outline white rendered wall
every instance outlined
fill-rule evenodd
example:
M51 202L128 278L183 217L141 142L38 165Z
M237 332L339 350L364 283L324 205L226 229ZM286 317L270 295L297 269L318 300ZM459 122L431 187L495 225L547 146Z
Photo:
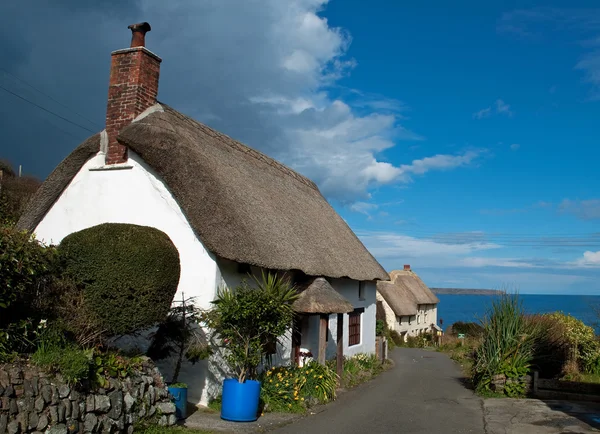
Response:
M351 356L360 353L375 353L376 329L376 282L365 282L364 291L364 299L359 299L359 281L348 279L330 279L330 283L335 290L352 303L355 308L363 308L365 309L361 316L361 340L359 345L348 346L348 315L344 313L344 342L343 346L344 350L344 355ZM331 315L329 322L329 340L327 348L327 359L335 358L336 352L337 326L337 315Z

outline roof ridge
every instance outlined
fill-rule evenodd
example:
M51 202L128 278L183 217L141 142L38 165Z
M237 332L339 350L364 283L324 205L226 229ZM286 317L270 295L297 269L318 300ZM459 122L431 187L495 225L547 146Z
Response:
M299 181L318 192L319 192L317 185L311 180L285 165L270 157L265 154L250 147L190 117L179 112L166 104L160 103L164 107L166 112L176 116L181 120L190 124L195 128L202 130L202 132L218 140L222 143L231 148L244 153L275 168Z

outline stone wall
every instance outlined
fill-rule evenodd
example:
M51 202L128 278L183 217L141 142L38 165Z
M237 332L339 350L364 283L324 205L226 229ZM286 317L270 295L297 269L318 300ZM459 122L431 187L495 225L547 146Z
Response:
M0 434L13 434L26 433L43 434L94 433L133 433L133 424L141 419L155 418L160 425L172 425L176 423L175 409L158 369L146 360L141 371L122 380L110 379L107 387L102 389L86 390L82 387L71 387L58 378L45 374L36 367L13 364L0 366Z

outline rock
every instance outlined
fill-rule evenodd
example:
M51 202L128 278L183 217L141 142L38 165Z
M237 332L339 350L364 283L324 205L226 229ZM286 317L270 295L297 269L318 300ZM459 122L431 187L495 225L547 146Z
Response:
M86 409L85 411L89 413L94 411L95 407L95 399L94 395L88 395L86 398Z
M98 418L93 413L89 413L85 415L84 428L84 432L89 433L90 433L94 432L97 426L98 422Z
M35 396L39 395L38 394L39 388L39 380L37 376L33 376L35 377L31 378L30 383L31 384L34 395Z
M59 401L59 396L58 389L56 386L52 385L51 387L52 389L52 393L51 404L53 405L57 405Z
M71 401L78 401L80 397L80 393L75 390L71 390L70 396L69 397Z
M176 424L177 422L177 418L175 414L171 414L166 418L168 419L167 426L172 426Z
M60 399L63 399L68 397L71 391L69 386L67 385L60 385L58 389L58 395Z
M67 429L69 434L79 433L79 422L76 420L72 420L67 421Z
M4 395L5 387L0 385L0 397Z
M4 396L0 398L0 409L2 409L6 411L9 408L10 404L10 398ZM2 432L1 430L0 432Z
M75 420L78 420L80 416L80 406L75 402L73 402L71 408L71 414L69 417Z
M117 390L112 392L108 395L110 402L110 410L108 416L112 419L118 419L122 413L123 407L123 395L121 391Z
M58 423L59 421L58 411L58 407L54 405L53 405L48 408L48 413L50 418L50 422L54 424Z
M17 400L17 406L20 413L32 411L34 407L34 402L33 398L29 397Z
M128 412L129 412L135 403L135 399L128 393L126 393L124 397L124 403L125 411Z
M65 411L65 418L67 419L71 418L72 409L72 405L70 400L66 398L62 400L60 404L61 405L64 407Z
M0 433L5 433L7 428L8 422L8 415L4 414L6 413L1 413L3 414L0 414Z
M24 396L28 397L32 397L35 395L32 384L31 380L29 380L25 379L23 382L23 392Z
M157 408L161 413L166 415L175 413L176 409L174 403L170 402L161 402L156 405Z
M155 390L154 386L149 386L148 391L148 398L150 402L150 404L154 404L156 401L156 397Z
M148 416L151 417L156 413L156 407L153 405L151 405L148 410Z
M29 412L28 423L28 428L31 430L36 428L39 422L39 417L37 413L35 412L31 412L30 414Z
M16 385L23 384L23 373L20 369L16 368L14 368L9 371L10 381L11 385Z
M134 433L134 429L133 426L129 425L131 426L128 426L127 430L127 434L132 434Z
M49 421L47 416L45 414L41 414L39 417L39 419L38 423L36 427L37 430L40 431L44 430L48 425Z
M46 384L41 387L41 389L40 394L46 404L50 403L52 399L52 389L50 385Z
M38 412L44 411L43 410L45 406L45 399L44 401L43 397L38 397L35 401L34 405L34 409Z
M49 379L45 377L40 377L39 384L40 388L42 386L49 385L50 383Z
M111 402L109 397L105 395L95 395L95 411L98 412L102 413L106 413L110 410L111 406Z
M15 390L13 386L11 385L9 385L5 387L4 394L5 397L14 397L15 395Z
M141 418L142 418L146 417L147 413L146 408L145 406L142 406L139 411L138 413L138 417Z
M63 403L61 402L60 402L57 407L58 417L58 422L64 422L66 418L66 409Z
M19 425L17 421L15 420L14 420L9 423L8 423L6 432L9 434L18 434L19 432Z
M68 434L68 430L65 424L59 424L52 427L48 430L47 429L46 434Z
M166 426L168 421L166 415L164 415L160 417L158 423L159 426Z
M0 386L5 387L9 386L10 384L10 380L8 374L4 369L0 369Z
M18 412L18 408L16 399L11 399L9 403L9 414L12 415L17 414Z
M78 406L79 408L79 414L80 418L78 418L82 421L84 420L86 411L86 403L82 401L83 402L80 402Z

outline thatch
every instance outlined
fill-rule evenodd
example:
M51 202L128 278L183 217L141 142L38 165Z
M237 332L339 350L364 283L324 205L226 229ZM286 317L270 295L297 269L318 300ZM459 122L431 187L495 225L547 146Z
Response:
M323 197L313 182L271 158L232 139L163 105L163 110L156 111L122 129L117 139L136 153L160 176L172 193L199 238L207 248L218 256L238 262L276 270L300 270L310 276L345 277L360 280L388 279L388 275L342 219ZM19 228L33 230L84 162L78 160L79 167L74 170L73 157L69 156L52 174L41 189L48 192L46 200L36 201L19 222Z
M424 283L418 275L411 270L395 270L390 273L391 281L398 285L400 285L411 293L418 304L435 304L439 303L439 300Z
M40 186L30 200L19 220L16 227L21 230L28 230L33 231L67 186L85 163L99 151L100 141L100 134L96 134L83 142L62 161L48 177L44 183Z
M298 299L293 304L294 310L299 313L320 314L347 313L354 311L353 305L333 288L326 279L319 276L306 285L298 287L300 294Z
M377 290L397 316L411 316L417 314L417 303L412 293L400 285L390 282L379 281L377 284Z

